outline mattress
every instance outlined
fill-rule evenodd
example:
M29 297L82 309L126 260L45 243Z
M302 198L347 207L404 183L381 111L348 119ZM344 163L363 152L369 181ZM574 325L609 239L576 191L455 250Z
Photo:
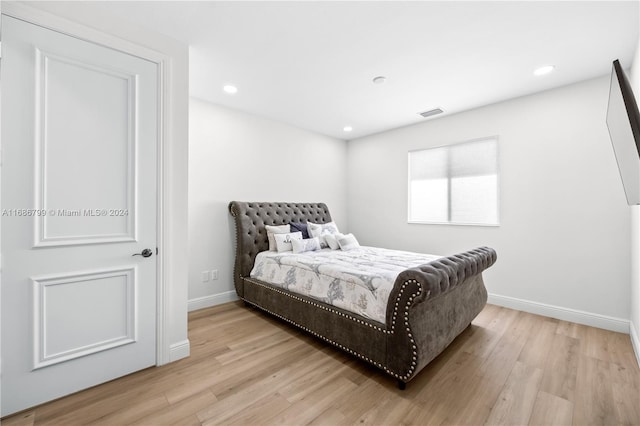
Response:
M327 249L302 253L265 251L258 253L250 277L332 305L384 324L386 319L386 308L389 295L397 277L404 270L430 262L442 256L423 254L363 246L349 251Z

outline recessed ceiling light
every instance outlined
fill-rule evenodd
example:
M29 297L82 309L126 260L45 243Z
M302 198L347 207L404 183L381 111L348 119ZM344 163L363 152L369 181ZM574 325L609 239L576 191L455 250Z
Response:
M540 76L548 74L555 70L555 66L553 65L546 65L538 68L533 72L535 76Z
M343 129L344 132L350 132L354 129L350 126L345 126Z
M379 77L376 77L372 80L374 84L382 84L386 82L386 77L382 76L377 76Z
M238 90L236 86L232 85L225 85L223 88L224 92L228 93L229 94L233 94L237 93Z

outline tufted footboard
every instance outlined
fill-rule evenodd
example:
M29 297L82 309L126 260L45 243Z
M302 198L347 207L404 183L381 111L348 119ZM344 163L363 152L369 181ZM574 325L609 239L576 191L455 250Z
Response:
M496 253L492 248L482 247L466 252L434 261L402 272L397 279L387 305L387 322L386 326L389 331L387 342L387 360L388 372L402 382L407 382L446 348L471 322L484 307L488 298L481 273L496 261Z

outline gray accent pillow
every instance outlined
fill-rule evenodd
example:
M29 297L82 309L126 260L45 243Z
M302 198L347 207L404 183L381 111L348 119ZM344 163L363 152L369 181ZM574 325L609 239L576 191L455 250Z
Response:
M302 232L303 239L307 239L311 237L310 236L308 232L308 228L307 223L294 222L290 222L291 232L295 232L297 231Z

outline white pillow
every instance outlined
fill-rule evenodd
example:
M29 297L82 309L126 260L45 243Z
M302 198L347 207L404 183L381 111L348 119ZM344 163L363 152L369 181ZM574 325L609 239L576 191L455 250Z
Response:
M291 242L294 253L299 253L318 250L321 248L319 239L316 237L312 238L298 240L294 239Z
M310 237L318 237L320 241L322 249L328 247L328 244L325 240L325 235L334 234L339 233L338 227L334 222L330 222L323 224L316 224L311 222L307 222L308 226L308 230Z
M274 234L290 233L290 225L288 224L286 225L278 225L280 226L267 225L265 226L269 243L269 251L277 251L276 244L274 237Z
M293 233L280 233L274 234L274 238L276 243L276 247L278 252L292 251L292 240L302 240L302 232L295 232Z
M335 250L341 249L338 242L338 238L344 237L344 235L340 233L336 233L338 234L327 234L323 236L330 249Z
M359 243L353 234L347 234L340 238L338 238L338 242L341 249L346 251L354 249L360 247Z

